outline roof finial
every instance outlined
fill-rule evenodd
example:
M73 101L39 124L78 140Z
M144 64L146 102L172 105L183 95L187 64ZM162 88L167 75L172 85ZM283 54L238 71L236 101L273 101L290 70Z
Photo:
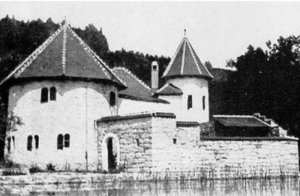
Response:
M184 37L186 37L186 29L184 29Z

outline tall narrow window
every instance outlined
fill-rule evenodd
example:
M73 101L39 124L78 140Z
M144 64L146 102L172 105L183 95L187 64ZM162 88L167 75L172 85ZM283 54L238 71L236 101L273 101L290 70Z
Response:
M11 151L11 138L9 136L7 139L7 145L8 153L12 152Z
M59 134L57 140L57 149L62 150L63 148L63 135L61 134Z
M193 104L192 95L188 95L187 105L187 109L189 109L193 107Z
M55 87L51 87L50 90L50 100L56 100L56 88Z
M35 142L35 149L38 149L39 147L39 136L37 135L34 136Z
M42 88L41 93L41 103L49 102L48 101L48 89L46 88Z
M69 146L70 148L70 135L69 134L65 134L64 139L64 147L68 148Z
M27 143L27 150L30 151L32 150L32 138L33 140L32 136L28 136Z
M110 92L110 99L109 97L110 101L109 99L110 103L110 106L115 106L116 104L116 96L115 92Z
M15 138L16 137L12 136L12 141L13 145L12 143L13 149L15 149Z
M203 110L205 110L206 105L205 104L205 96L203 96L202 99Z

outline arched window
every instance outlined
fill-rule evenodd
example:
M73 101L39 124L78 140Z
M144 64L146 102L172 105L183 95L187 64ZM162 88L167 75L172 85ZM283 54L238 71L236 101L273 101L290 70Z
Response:
M116 96L115 92L110 92L110 95L109 100L110 106L115 106L116 104Z
M48 101L48 89L46 88L42 88L41 93L41 103L49 102Z
M59 134L57 140L57 149L62 150L63 148L63 135L61 134Z
M189 109L193 107L193 104L192 95L188 95L187 105L187 109Z
M12 152L11 151L11 138L9 136L7 139L7 145L8 153Z
M69 134L65 134L64 139L64 147L68 148L69 146L70 148L70 135Z
M55 87L51 87L50 90L50 100L56 100L56 88Z
M205 110L206 105L205 104L205 96L203 96L202 99L203 110Z
M27 143L27 150L30 151L32 150L32 138L33 140L32 136L28 136Z
M35 142L35 149L38 149L39 147L39 136L37 135L34 136Z

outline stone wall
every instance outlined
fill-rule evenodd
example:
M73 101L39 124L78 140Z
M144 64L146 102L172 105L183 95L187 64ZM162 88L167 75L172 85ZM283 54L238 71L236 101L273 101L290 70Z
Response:
M98 147L99 169L103 169L102 164L103 160L101 155L103 139L108 133L113 133L119 138L120 144L120 166L124 166L126 172L145 172L154 173L174 179L181 178L191 179L208 178L240 178L263 177L288 176L297 176L299 171L298 160L298 140L294 138L282 138L278 137L266 138L259 137L255 138L230 138L226 137L218 138L214 137L210 138L200 138L200 127L176 122L176 119L169 114L152 113L133 116L102 118L98 123ZM139 139L139 146L137 146L136 139Z

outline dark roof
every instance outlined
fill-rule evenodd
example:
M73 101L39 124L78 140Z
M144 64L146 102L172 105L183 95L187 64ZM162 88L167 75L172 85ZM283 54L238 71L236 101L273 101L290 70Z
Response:
M102 117L101 119L97 120L97 123L104 122L119 121L124 120L128 120L140 118L158 117L161 118L176 118L175 114L171 113L153 112L155 113L143 113L130 115L120 116L112 116Z
M119 68L114 68L112 71L123 81L128 88L119 92L119 97L124 98L149 102L170 103L166 101L161 99L160 99L152 97L152 95L151 88L147 85L141 80L139 79L132 73L127 69L122 67L117 67Z
M218 115L214 115L213 117L215 121L216 121L227 127L270 127L270 125L263 121L253 116L236 116Z
M201 125L197 122L193 121L177 121L176 124L177 127L197 127Z
M182 95L183 93L181 89L170 83L166 83L161 89L157 90L155 94L158 95Z
M62 77L83 78L111 81L123 89L127 87L122 82L108 67L91 49L91 48L84 43L82 39L78 37L76 33L72 30L70 26L65 23L25 60L7 77L1 82L1 84L10 78L13 77L17 79L34 78L34 79L41 78Z
M212 79L213 77L208 70L202 63L193 48L189 41L186 37L184 37L179 46L174 56L165 71L163 75L163 77L183 77L187 76L192 77L203 77L208 79Z

